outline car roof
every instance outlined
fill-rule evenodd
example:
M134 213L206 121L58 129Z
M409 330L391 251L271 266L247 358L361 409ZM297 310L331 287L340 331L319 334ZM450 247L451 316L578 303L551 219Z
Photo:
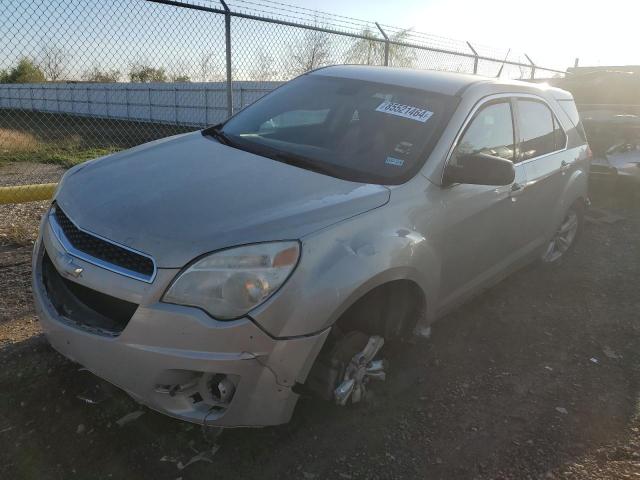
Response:
M504 86L506 91L514 90L541 94L543 91L556 97L565 97L568 93L560 89L551 87L545 84L541 84L521 81L487 77L479 75L467 74L429 70L422 70L406 68L359 65L337 65L320 68L309 73L312 75L318 75L361 80L396 85L401 87L421 89L446 95L461 95L470 85L485 84L493 86L492 91L497 87ZM568 94L569 99L572 95Z

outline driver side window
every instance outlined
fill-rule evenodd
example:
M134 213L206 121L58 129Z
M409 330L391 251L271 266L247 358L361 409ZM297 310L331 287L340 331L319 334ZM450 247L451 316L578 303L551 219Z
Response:
M454 166L458 164L457 160L462 156L474 154L485 154L513 161L515 157L515 149L514 132L510 100L502 100L482 107L475 115L454 149L450 162Z

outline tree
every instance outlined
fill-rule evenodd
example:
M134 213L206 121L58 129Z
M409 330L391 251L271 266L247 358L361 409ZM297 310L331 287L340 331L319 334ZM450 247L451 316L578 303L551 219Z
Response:
M107 70L103 70L98 66L94 66L91 70L85 71L83 74L82 79L89 82L110 83L114 83L119 81L121 74L120 70L115 69Z
M182 60L178 60L175 64L171 66L169 77L170 81L180 83L190 82L191 80L190 76L187 73L189 69L186 63Z
M170 79L172 81L170 82L183 83L187 83L191 81L190 77L187 75L182 75L174 76L172 75Z
M62 49L54 45L46 45L42 51L42 60L40 64L48 81L58 81L63 79L65 70L65 64L66 54Z
M152 67L148 65L136 63L130 66L130 69L128 75L131 82L137 83L166 82L167 76L164 68L159 67L159 68Z
M378 65L383 64L384 54L384 45L381 41L375 40L376 36L374 32L369 28L365 28L360 34L361 36L370 38L359 38L354 40L354 42L347 51L345 57L346 63L351 64Z
M384 60L385 42L381 39L375 41L376 35L370 29L366 28L359 34L363 37L369 37L355 39L353 44L348 50L345 57L346 63L352 63L368 65L384 65ZM393 43L389 43L388 66L405 67L412 67L415 63L417 59L415 50L410 47ZM390 41L399 43L406 42L410 34L410 29L404 29L393 34L389 37Z
M274 62L273 57L269 55L261 48L254 54L254 68L250 71L251 80L260 81L273 81L278 79L278 73L274 66Z
M214 81L218 81L222 79L222 78L217 67L217 63L214 58L215 53L211 52L201 52L198 64L199 76L200 81L205 82Z
M4 71L0 76L1 83L36 83L45 82L46 80L44 73L33 60L27 57L23 57L14 68L13 68L8 72Z
M289 54L287 64L290 75L299 75L309 71L329 64L331 59L329 34L325 32L313 30L306 30L300 42L293 45L289 45Z

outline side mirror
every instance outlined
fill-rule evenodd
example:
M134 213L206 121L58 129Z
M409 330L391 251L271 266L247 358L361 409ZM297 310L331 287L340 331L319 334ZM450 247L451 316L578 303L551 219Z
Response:
M515 171L512 161L482 153L459 155L456 160L456 165L449 164L445 170L444 179L446 183L455 183L485 185L494 185L496 186L512 184L515 178Z

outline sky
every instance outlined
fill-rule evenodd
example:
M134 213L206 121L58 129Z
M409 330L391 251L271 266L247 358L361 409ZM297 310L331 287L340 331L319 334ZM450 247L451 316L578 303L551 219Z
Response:
M640 27L640 0L609 0L603 1L583 0L386 0L351 1L339 0L297 0L296 5L403 27L411 27L418 31L466 40L496 47L506 47L525 52L536 62L567 67L578 57L581 65L615 65L640 64L640 52L638 34Z
M233 10L242 9L261 16L270 6L279 18L296 21L305 14L307 23L319 17L302 9L310 9L398 27L472 43L481 54L501 59L510 47L510 60L526 62L521 53L526 53L537 65L562 70L573 65L575 59L580 58L580 65L619 65L640 64L637 32L640 25L640 0L527 0L374 0L360 1L338 0L226 0ZM22 57L41 59L45 47L52 46L64 51L66 79L78 79L95 67L120 70L124 75L132 64L146 64L186 73L192 79L212 80L224 76L224 15L135 0L0 0L0 69L10 69ZM301 41L305 30L235 18L232 22L232 61L237 79L253 78L255 66L261 56L276 69L284 71L283 63L291 56L291 48ZM435 62L437 57L451 69L469 72L473 61L460 57L419 54L418 68L440 68ZM332 36L333 63L340 63L353 39L342 36ZM499 62L485 62L478 73L495 75ZM459 48L468 52L464 42L455 43L444 40L441 48ZM186 0L187 2L219 7L219 0ZM208 71L201 74L203 58L208 58ZM489 73L481 71L483 66L490 69ZM478 46L494 47L486 51Z

